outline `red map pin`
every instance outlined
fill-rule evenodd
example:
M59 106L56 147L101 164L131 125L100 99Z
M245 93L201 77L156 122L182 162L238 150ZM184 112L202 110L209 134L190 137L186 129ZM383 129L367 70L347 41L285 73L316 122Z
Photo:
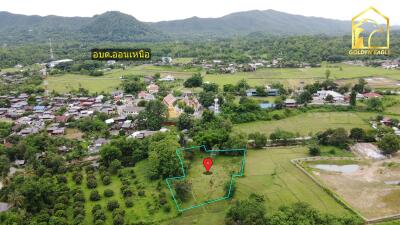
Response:
M203 160L203 164L207 172L209 172L210 169L213 164L213 162L212 158L207 157L209 158L204 158Z

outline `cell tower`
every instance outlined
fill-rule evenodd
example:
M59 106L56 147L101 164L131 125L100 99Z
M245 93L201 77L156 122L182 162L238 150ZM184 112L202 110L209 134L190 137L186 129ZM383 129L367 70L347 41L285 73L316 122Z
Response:
M52 46L51 40L49 37L50 54L50 59L53 60L54 60L54 58Z

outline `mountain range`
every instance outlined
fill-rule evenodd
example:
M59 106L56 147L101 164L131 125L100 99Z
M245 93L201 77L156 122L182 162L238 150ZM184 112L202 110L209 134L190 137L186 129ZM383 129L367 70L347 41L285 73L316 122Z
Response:
M346 21L289 14L273 10L253 10L234 13L218 18L200 18L196 17L180 20L153 22L142 22L130 15L115 11L111 11L91 17L31 16L8 13L10 12L0 12L0 44L17 43L26 43L47 42L49 38L56 41L95 41L100 42L161 41L181 39L181 40L197 38L225 38L248 35L254 33L260 33L270 35L311 35L322 34L332 36L350 34L351 21Z

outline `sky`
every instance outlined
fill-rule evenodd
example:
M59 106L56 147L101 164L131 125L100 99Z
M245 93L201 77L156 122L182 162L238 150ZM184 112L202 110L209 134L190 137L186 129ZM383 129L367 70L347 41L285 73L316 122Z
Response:
M298 15L312 16L344 20L349 20L358 13L370 6L374 7L390 18L391 25L400 25L400 14L398 13L400 6L400 0L140 0L37 0L0 0L0 11L7 11L14 13L29 15L36 15L83 16L88 17L108 11L116 10L133 16L141 21L152 22L167 20L183 19L195 16L200 17L220 17L235 12L253 10L263 10L272 9Z

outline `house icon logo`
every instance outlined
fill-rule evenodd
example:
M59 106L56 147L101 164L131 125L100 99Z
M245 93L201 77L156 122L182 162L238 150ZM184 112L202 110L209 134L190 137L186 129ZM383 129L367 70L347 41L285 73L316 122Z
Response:
M373 7L369 7L354 17L352 19L352 50L349 51L349 54L354 55L385 55L389 54L390 40L390 31L389 18Z

